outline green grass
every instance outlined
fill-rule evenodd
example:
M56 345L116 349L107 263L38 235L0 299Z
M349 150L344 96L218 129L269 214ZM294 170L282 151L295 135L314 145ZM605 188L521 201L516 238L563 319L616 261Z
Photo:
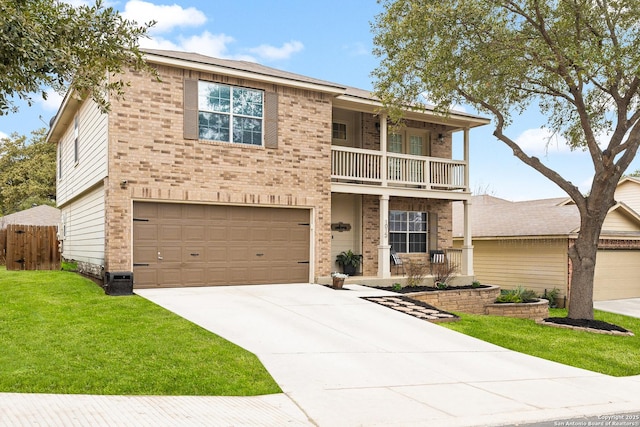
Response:
M523 353L581 368L614 376L628 376L640 374L640 336L614 336L540 325L531 320L502 317L464 314L457 313L462 319L458 322L441 323L443 326L500 346ZM640 319L595 310L596 319L621 326L640 335ZM550 309L550 317L566 317L566 309Z
M138 296L109 297L94 283L74 273L63 271L8 271L0 266L0 392L148 395L256 395L276 393L282 391L254 355L231 343Z

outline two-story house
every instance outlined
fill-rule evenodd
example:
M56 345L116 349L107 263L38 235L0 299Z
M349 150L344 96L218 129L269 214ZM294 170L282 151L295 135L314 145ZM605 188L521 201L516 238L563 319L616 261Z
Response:
M401 127L390 126L381 104L368 92L243 61L223 60L190 53L146 49L146 60L158 70L159 79L138 72L125 75L131 83L123 100L112 100L110 113L102 114L90 99L79 101L68 93L53 122L47 138L58 146L57 200L62 213L63 257L78 261L81 271L98 277L117 272L133 272L135 287L159 287L323 282L337 269L335 255L349 249L363 255L362 274L373 279L391 277L390 255L392 246L398 253L427 260L428 250L452 247L452 201L469 201L469 129L489 123L485 118L454 112L445 117L428 110L409 109ZM473 275L471 237L469 228L459 258L462 274ZM452 160L452 133L461 132L463 159Z

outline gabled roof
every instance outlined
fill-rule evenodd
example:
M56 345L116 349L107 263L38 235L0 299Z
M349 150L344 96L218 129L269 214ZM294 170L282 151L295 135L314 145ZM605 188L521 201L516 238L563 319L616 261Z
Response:
M35 207L11 214L1 217L0 218L0 228L5 228L8 224L29 225L59 225L61 220L61 212L57 208L45 205L41 205Z
M200 70L204 68L223 74L236 76L240 75L255 80L266 79L270 81L277 80L281 83L296 86L300 85L304 86L309 85L315 90L341 94L346 91L346 86L306 76L269 67L253 62L238 60L233 60L211 57L196 53L178 51L151 49L141 49L148 61L154 63L160 63L179 66L181 68Z
M561 205L567 198L559 198L514 202L490 196L482 196L473 196L471 200L471 218L472 236L477 237L554 236L566 236L574 232L580 223L579 211L575 205ZM463 236L463 206L461 202L455 202L453 209L453 237L459 237Z
M486 195L471 197L471 220L472 234L474 238L487 238L534 237L558 237L575 235L580 230L580 216L577 207L574 203L567 203L568 198L554 198L514 202ZM608 216L612 221L605 220L601 237L616 236L640 237L640 215L623 202L618 202L609 211ZM453 238L463 237L463 202L454 202L453 207ZM620 225L620 218L624 218L626 222Z

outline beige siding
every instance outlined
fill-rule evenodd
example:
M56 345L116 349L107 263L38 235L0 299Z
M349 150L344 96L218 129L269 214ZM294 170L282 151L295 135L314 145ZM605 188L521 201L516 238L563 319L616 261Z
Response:
M554 288L559 289L562 295L566 294L568 272L567 249L567 239L545 239L543 240L500 240L492 241L474 240L474 269L476 278L482 283L498 285L505 289L514 288L520 285L533 290L540 294L546 289L550 290Z
M63 256L67 259L71 259L97 265L104 265L104 251L105 235L104 188L100 187L89 192L62 208L62 220L63 228L61 234L63 238Z
M603 232L612 231L639 231L638 222L632 219L620 209L616 209L615 211L609 212L603 224L602 228Z
M76 162L74 156L74 120L71 120L69 126L60 141L62 157L62 174L58 173L57 190L57 202L59 206L63 207L72 200L102 181L107 175L107 115L101 113L93 101L88 100L82 104L78 112L78 130L79 134L78 153L78 161Z
M624 203L640 214L640 184L632 181L626 181L618 186L615 193L615 197L616 201Z
M595 277L594 282L594 301L629 298L640 298L640 251L636 250L599 250L597 255Z

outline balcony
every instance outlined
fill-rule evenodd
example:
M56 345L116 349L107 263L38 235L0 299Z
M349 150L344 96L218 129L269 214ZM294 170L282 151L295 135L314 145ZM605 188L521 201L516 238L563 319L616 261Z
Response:
M447 159L392 153L339 146L332 146L331 157L331 175L332 181L354 184L375 185L386 187L399 187L429 190L462 191L468 191L467 172L467 162Z

